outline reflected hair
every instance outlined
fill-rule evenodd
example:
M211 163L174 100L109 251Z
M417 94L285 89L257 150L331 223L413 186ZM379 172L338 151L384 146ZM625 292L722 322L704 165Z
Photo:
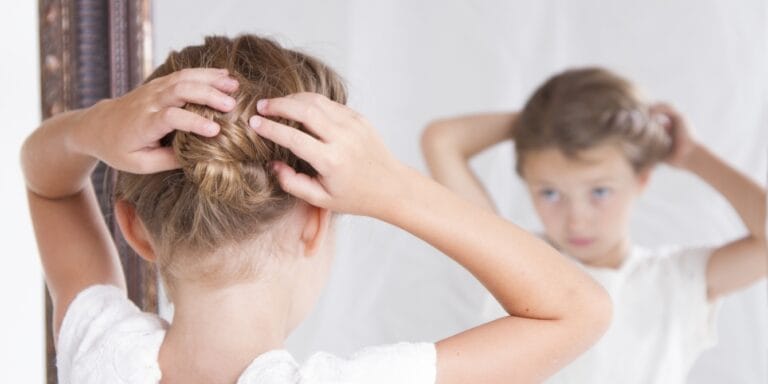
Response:
M550 78L536 90L526 103L513 128L517 160L516 165L517 173L523 175L525 155L533 151L556 148L569 158L578 158L579 152L607 143L617 144L635 171L639 172L650 167L664 159L670 152L672 143L663 126L651 116L648 105L643 99L634 85L624 78L605 69L592 67L567 70Z
M188 68L225 68L239 83L239 88L233 94L237 106L230 112L224 113L203 105L187 104L183 107L219 124L221 128L216 137L205 137L182 131L175 131L161 140L162 146L171 146L182 168L154 174L135 174L117 171L114 199L131 203L152 238L160 271L170 290L177 279L193 279L225 283L252 276L255 268L252 258L244 253L242 245L245 241L271 242L272 238L260 238L296 204L296 198L282 190L269 163L281 160L300 172L313 176L317 174L311 166L286 149L258 136L248 125L248 118L257 114L256 103L259 99L279 97L299 92L315 92L341 104L346 104L346 89L339 75L319 60L309 55L282 47L273 40L252 35L243 35L233 38L215 36L205 38L204 44L187 47L171 54L144 82ZM306 132L302 124L282 119L274 120Z

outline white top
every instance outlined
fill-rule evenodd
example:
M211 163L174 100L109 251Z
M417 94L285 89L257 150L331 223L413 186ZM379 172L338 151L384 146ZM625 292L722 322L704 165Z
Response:
M712 249L670 247L654 250L634 247L619 269L606 269L583 266L588 273L606 288L613 301L613 319L610 327L601 339L588 351L547 381L548 384L608 384L668 384L685 383L688 373L698 356L706 349L716 344L715 312L718 305L708 302L706 294L706 266Z
M59 335L57 358L59 384L157 384L162 376L157 360L161 344L169 325L166 321L153 314L142 312L127 298L124 292L114 286L94 285L80 292L70 305L64 318ZM393 383L434 384L436 375L436 355L434 343L400 343L392 345L365 348L346 360L327 353L316 353L300 365L286 350L272 350L256 357L240 376L237 384L274 384L297 383L305 384L348 383L364 384Z

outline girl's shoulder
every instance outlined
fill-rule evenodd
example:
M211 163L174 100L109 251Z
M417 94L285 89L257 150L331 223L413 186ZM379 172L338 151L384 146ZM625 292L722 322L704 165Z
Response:
M682 264L694 262L706 261L711 254L718 247L703 245L689 245L667 244L658 246L650 247L638 245L633 245L630 258L641 264Z
M292 383L310 383L351 382L364 384L393 383L431 384L435 382L436 374L436 355L434 343L398 343L365 348L347 358L343 358L326 352L318 352L312 355L302 364L298 364L291 354L284 350L276 350L262 354L253 361L240 377L237 384L247 384L267 382Z
M694 290L699 291L702 286L706 286L706 270L710 257L717 247L711 246L665 245L651 248L638 246L633 247L632 255L629 260L626 274L643 280L654 279L660 282L665 282L674 287L689 286Z

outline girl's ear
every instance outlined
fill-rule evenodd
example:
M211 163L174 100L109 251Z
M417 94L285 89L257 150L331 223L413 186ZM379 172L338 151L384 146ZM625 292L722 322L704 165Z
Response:
M156 261L156 254L150 236L143 223L138 216L133 205L124 200L117 200L115 207L115 215L122 234L130 246L143 258L148 261L152 262Z
M301 234L301 242L303 246L305 256L311 256L317 252L327 236L329 229L331 218L331 212L327 209L306 204L306 219L303 226Z

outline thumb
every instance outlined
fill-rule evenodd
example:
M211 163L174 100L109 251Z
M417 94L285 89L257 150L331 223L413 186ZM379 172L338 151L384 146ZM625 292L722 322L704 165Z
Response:
M141 155L143 164L141 173L151 174L170 170L180 168L181 166L173 151L173 149L169 147L160 147L151 149Z
M298 173L292 168L283 162L273 162L272 167L278 178L280 185L284 191L315 206L323 208L329 208L331 197L317 179L302 173Z

